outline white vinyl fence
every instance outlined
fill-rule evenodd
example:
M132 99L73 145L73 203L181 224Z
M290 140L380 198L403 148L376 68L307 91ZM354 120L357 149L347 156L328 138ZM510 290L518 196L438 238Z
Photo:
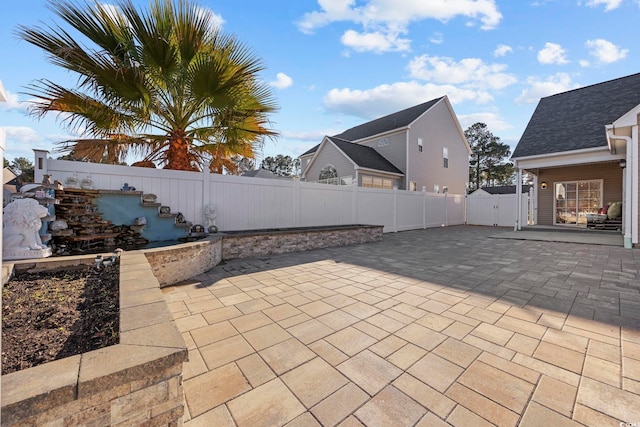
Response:
M471 195L467 197L467 224L474 225L507 226L514 226L517 215L517 194L501 194L499 195ZM525 225L529 224L532 217L530 205L530 196L527 192L521 195L522 207L520 224Z
M146 194L156 194L158 203L171 208L171 212L181 212L187 220L196 224L204 224L204 208L209 205L214 206L217 213L216 224L221 231L295 227L358 224L383 225L386 232L465 224L465 195L440 194L366 188L354 186L341 186L284 180L211 174L207 172L193 172L88 163L48 159L46 151L36 150L35 181L40 183L44 174L50 175L52 180L58 180L64 184L67 178L74 176L79 180L90 178L97 189L118 190L127 184Z

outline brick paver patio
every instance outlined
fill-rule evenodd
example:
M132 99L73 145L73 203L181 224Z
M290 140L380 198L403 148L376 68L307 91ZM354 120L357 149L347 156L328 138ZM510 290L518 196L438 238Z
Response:
M605 246L489 238L500 229L462 226L387 234L382 242L229 262L182 285L164 289L164 295L189 348L189 362L184 365L185 426L445 426L578 426L619 426L623 423L640 423L640 251Z

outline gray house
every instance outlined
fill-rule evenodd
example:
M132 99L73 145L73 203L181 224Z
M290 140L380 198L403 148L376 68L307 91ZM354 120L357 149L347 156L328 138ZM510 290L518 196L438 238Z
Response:
M470 148L448 98L444 96L354 127L334 136L325 136L320 144L301 155L302 179L306 181L328 181L341 184L356 183L361 187L390 188L395 187L412 191L447 192L464 195L468 178Z
M637 244L639 223L638 210L639 187L638 170L638 129L640 110L640 73L592 85L547 97L541 99L512 156L520 180L523 170L533 174L537 197L535 223L568 227L587 227L590 217L616 202L623 201L622 224L626 247Z

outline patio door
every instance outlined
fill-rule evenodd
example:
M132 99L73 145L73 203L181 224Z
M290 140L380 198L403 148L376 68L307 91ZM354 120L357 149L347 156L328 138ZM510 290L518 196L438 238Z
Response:
M588 180L586 181L576 181L556 182L554 190L555 204L555 213L554 224L582 226L586 226L587 222L586 214L597 213L599 209L603 206L602 202L603 196L602 192L603 180Z

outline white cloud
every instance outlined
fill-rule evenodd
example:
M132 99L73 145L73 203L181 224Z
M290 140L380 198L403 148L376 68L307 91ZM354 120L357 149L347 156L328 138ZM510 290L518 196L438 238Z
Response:
M627 55L629 51L628 49L622 49L609 41L602 39L596 39L594 40L588 40L585 44L589 50L589 54L593 57L600 63L609 64L624 59Z
M408 67L411 77L448 84L470 84L477 87L496 89L501 89L516 82L516 78L512 75L504 72L507 67L503 64L487 64L478 58L466 58L457 62L451 58L447 57L442 57L422 55L411 60Z
M511 47L507 45L501 44L497 46L497 47L494 51L494 56L497 57L502 57L506 55L507 53L511 53L513 51L512 47Z
M580 85L572 82L570 76L566 73L558 73L543 80L537 77L529 77L527 80L528 87L524 89L519 97L517 97L515 101L520 104L527 103L537 103L540 99L540 98L563 92L579 87Z
M276 88L281 89L285 89L289 87L293 84L293 79L287 75L283 73L277 73L276 78L276 80L274 81L269 82L269 85Z
M450 101L454 104L466 101L472 101L478 103L486 103L493 99L487 91L460 88L452 85L438 85L430 83L424 84L414 81L380 85L367 90L354 90L347 88L330 90L324 97L324 106L329 112L350 115L366 119L370 119L428 101L441 96L448 95Z
M442 44L444 40L444 37L442 33L438 32L435 32L429 39L429 41L433 44Z
M399 38L400 34L406 34L408 25L412 22L428 19L435 19L444 22L457 17L468 18L473 26L478 22L483 30L495 29L503 17L494 0L459 0L455 1L445 0L404 0L400 3L396 0L365 0L356 4L356 0L318 0L319 10L306 13L297 24L301 32L310 33L317 29L335 22L350 22L362 25L363 31L348 30L342 37L342 42L359 51L371 50L380 52L390 50L406 50L411 40ZM376 48L365 49L373 44ZM386 44L391 49L384 50Z
M376 53L381 53L391 51L408 51L410 47L410 40L399 36L404 32L380 31L360 33L353 30L347 30L341 38L341 42L346 46L358 52L372 51Z
M586 6L591 7L597 7L600 5L604 5L607 12L615 9L618 8L621 4L623 0L587 0L586 2Z
M18 94L9 91L5 91L7 96L6 102L0 102L0 111L15 111L24 113L28 112L28 103L24 101L20 101Z
M479 122L487 124L492 131L503 131L513 128L504 118L493 112L483 112L481 113L475 113L464 115L459 115L457 116L462 128L465 129Z
M333 135L341 132L337 130L318 130L316 131L283 131L281 134L282 137L289 140L302 141L312 141L320 142L322 138L326 135Z
M547 42L544 48L539 51L537 57L539 62L543 64L565 64L569 62L566 58L566 53L564 49L560 45L555 43Z

